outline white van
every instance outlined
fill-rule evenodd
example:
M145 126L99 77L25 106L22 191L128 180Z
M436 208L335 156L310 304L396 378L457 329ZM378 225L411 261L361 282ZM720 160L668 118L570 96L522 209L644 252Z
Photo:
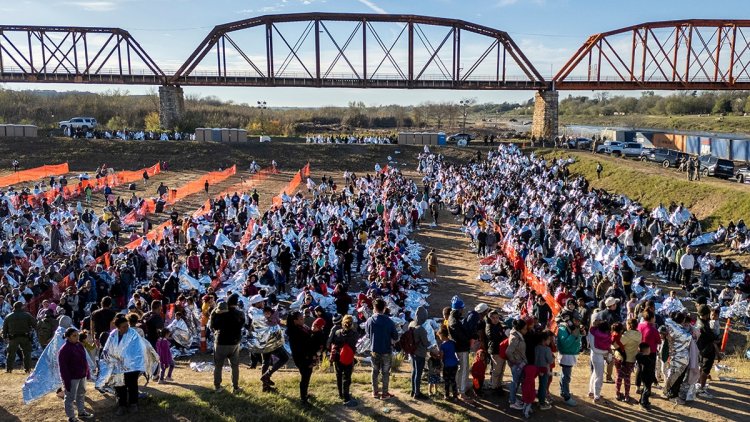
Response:
M271 137L266 135L262 135L259 137L259 141L262 143L267 142L271 142Z

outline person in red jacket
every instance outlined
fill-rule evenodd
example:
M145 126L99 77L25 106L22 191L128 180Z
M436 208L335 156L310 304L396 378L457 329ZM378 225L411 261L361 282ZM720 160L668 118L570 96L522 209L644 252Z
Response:
M568 299L573 298L573 296L570 292L568 285L563 285L561 291L556 295L555 300L558 304L559 304L560 308L564 308L566 303Z
M473 387L475 394L479 395L481 390L484 383L486 370L487 366L486 359L487 356L484 350L481 349L476 352L475 356L475 360L472 365L471 372L472 377L473 381Z
M200 263L200 259L194 250L190 252L190 256L187 258L187 262L188 270L191 276L195 278L199 276L201 267Z
M74 400L78 409L78 418L92 418L93 414L86 412L85 407L85 389L86 379L89 375L89 369L86 356L87 352L83 346L79 341L79 333L77 329L70 327L65 332L66 343L62 346L58 355L58 360L61 378L63 382L65 393L64 404L66 415L69 421L76 421L76 413L73 408Z

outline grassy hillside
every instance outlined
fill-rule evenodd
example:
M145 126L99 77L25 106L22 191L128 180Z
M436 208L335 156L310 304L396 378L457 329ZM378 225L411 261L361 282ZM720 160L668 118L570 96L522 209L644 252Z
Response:
M684 131L701 131L727 133L750 134L750 116L726 116L722 117L716 116L661 116L639 115L615 116L583 116L559 115L560 124L571 124L618 127L649 128Z
M589 179L593 187L605 189L609 191L624 194L650 208L654 207L662 203L668 206L670 202L682 203L695 213L702 223L704 230L714 230L720 223L725 225L731 220L750 219L750 187L733 182L712 178L704 178L699 182L687 182L685 173L679 173L672 169L664 169L657 165L619 158L614 158L581 152L569 152L565 150L555 150L545 149L536 152L551 158L558 158L572 156L576 158L576 163L571 166L572 172L583 175ZM604 168L601 180L597 180L595 168L598 160Z

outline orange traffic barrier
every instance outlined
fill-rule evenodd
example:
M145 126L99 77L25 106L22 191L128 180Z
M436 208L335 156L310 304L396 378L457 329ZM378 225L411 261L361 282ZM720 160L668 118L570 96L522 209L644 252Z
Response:
M69 172L69 167L67 162L62 164L54 165L47 165L30 169L20 171L1 177L0 178L0 187L9 186L15 184L39 179L55 175L61 175Z
M723 354L725 350L728 342L729 335L731 323L731 318L727 318L727 323L726 321L725 329L722 340L721 345L721 351Z

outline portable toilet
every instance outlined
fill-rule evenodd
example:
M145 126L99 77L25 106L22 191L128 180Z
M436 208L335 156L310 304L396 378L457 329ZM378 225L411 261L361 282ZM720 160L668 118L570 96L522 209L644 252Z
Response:
M248 141L247 132L245 129L238 129L238 141L241 142L246 142Z
M218 128L212 128L211 131L211 141L217 142L221 142L222 138L222 130Z
M5 137L6 135L6 125L4 125L0 124L0 137Z
M440 145L446 145L447 141L446 140L446 134L443 132L439 132L437 135L437 144Z

